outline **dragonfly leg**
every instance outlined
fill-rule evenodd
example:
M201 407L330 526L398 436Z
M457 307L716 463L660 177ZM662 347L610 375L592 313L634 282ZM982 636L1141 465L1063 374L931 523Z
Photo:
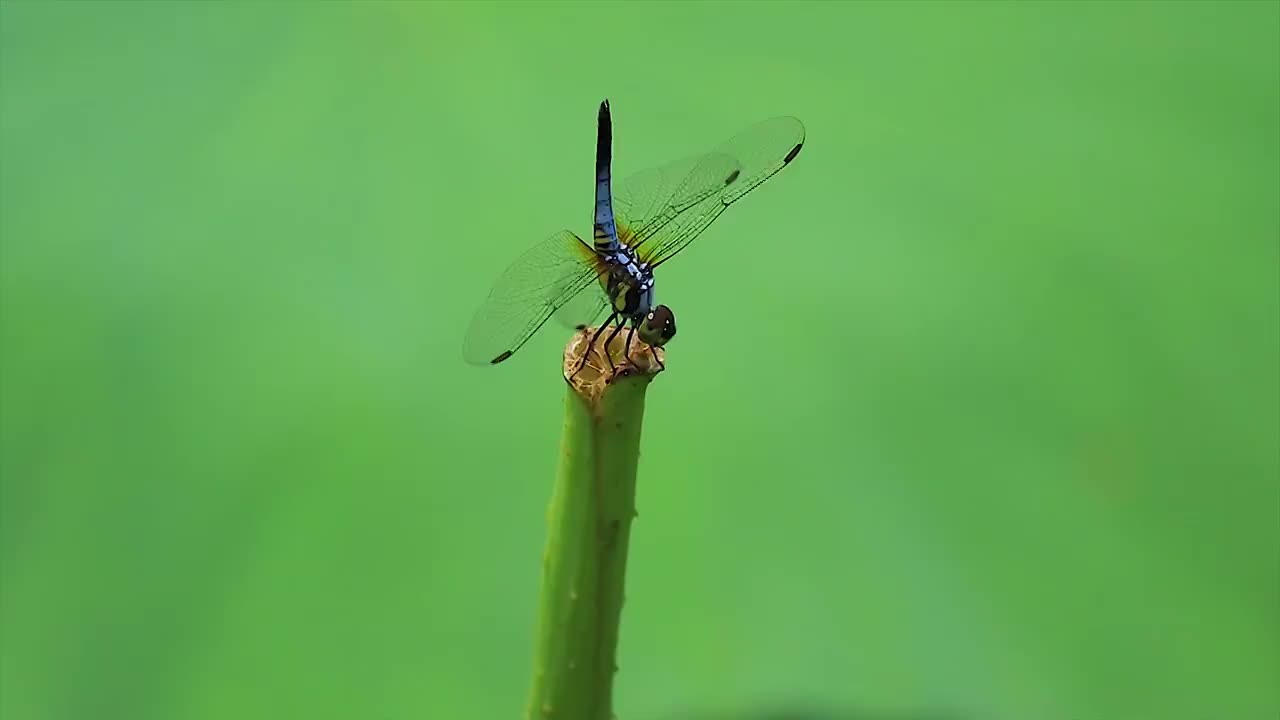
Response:
M617 317L616 311L600 326L592 336L587 349L582 355L573 374L575 376L582 369L589 358L591 351L594 347L596 341L605 328ZM608 357L606 343L606 358ZM612 364L610 360L611 368Z
M636 330L636 326L634 323L630 328L626 340L624 350L624 357L628 363L634 365L634 361L630 357L630 345Z
M665 370L665 366L661 360L657 355L655 349L651 346L649 347L651 355L658 366L661 370Z
M622 328L624 323L623 319L619 316L618 322L613 331L608 337L605 342L602 351L606 358L609 364L612 373L615 369L609 349L610 344Z

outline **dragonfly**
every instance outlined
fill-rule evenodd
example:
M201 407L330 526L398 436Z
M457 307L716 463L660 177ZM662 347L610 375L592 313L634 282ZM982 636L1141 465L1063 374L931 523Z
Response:
M628 324L624 355L629 361L631 342L636 335L651 348L664 346L676 334L675 315L668 306L656 303L653 272L693 242L728 208L796 159L805 140L805 128L799 119L787 116L760 121L709 150L635 173L612 186L612 118L607 98L598 110L593 241L589 243L565 228L528 249L503 272L474 316L462 344L464 359L472 365L495 365L510 359L554 316L568 328L582 330L603 318L580 362L585 362L598 337L607 328L613 327L604 347Z

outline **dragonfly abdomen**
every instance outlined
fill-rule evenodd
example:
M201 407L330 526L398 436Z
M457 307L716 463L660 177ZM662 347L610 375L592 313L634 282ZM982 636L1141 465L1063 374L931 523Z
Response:
M619 244L612 206L611 181L611 118L607 99L601 103L599 111L596 157L596 183L593 238L595 248L598 252L607 253L617 251Z

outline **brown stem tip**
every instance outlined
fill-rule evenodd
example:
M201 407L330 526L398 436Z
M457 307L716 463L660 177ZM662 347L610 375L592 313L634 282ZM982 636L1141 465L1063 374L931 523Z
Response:
M626 377L641 376L648 380L662 371L665 360L664 350L660 347L652 347L637 337L632 338L629 359L624 355L627 330L617 333L607 347L607 357L602 351L606 350L605 339L613 332L608 329L597 338L593 347L590 340L598 328L592 327L581 327L565 347L563 363L563 370L566 381L582 396L594 402L600 398L606 388L616 380ZM589 354L583 364L583 357L589 350Z

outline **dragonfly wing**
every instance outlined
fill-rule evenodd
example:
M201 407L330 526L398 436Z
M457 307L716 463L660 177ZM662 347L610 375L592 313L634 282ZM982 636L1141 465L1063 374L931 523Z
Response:
M463 344L463 354L466 361L475 365L495 364L510 357L559 309L574 299L592 284L598 284L599 272L606 272L590 245L568 230L561 230L527 251L502 274L471 322Z
M597 282L597 287L588 289L575 295L555 312L555 318L564 328L575 329L581 326L596 326L604 316L609 305L608 298Z
M706 153L686 158L630 176L617 185L614 194L615 213L620 238L639 252L642 259L656 265L673 256L691 242L729 206L763 183L792 161L800 151L805 137L804 125L794 117L778 117L758 123Z

